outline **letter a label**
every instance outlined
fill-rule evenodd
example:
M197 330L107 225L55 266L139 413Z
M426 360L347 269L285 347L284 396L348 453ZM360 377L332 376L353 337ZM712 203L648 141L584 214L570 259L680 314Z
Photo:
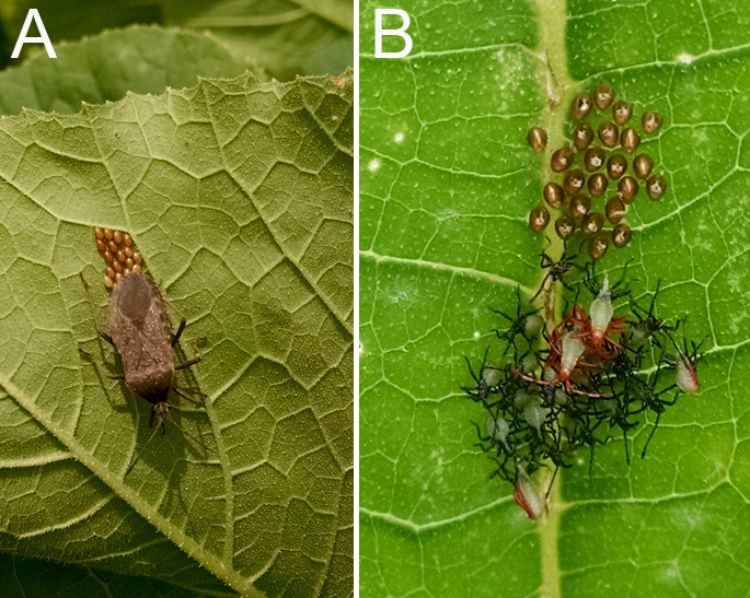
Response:
M50 40L43 22L37 9L32 8L28 10L27 14L11 56L12 59L17 59L20 55L23 46L27 43L33 43L37 44L42 43L49 58L58 58ZM28 32L33 21L39 33L39 36L29 36Z

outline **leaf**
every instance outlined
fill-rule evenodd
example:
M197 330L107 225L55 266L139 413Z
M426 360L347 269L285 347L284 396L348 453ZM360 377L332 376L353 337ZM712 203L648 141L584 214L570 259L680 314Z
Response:
M76 598L87 595L136 596L164 596L172 598L197 596L195 592L145 577L127 577L93 569L71 565L61 565L49 562L0 554L0 575L4 596L58 596L62 598ZM234 596L228 590L209 594L213 596Z
M607 7L580 0L568 2L516 2L403 6L411 16L414 50L406 60L376 60L372 55L374 2L363 3L361 75L361 210L360 535L362 596L405 595L475 596L744 595L750 579L747 545L750 487L747 373L750 369L746 308L750 278L746 248L750 237L747 215L750 60L747 31L750 12L744 3L617 3ZM527 212L540 201L542 177L550 176L548 164L524 142L529 126L544 125L553 148L561 144L571 98L605 80L641 111L658 109L666 119L658 134L643 145L668 180L668 193L659 205L640 198L626 216L635 231L630 249L607 254L603 267L615 269L630 259L631 284L638 296L661 281L660 315L687 316L686 332L692 339L707 336L699 396L684 398L663 417L646 459L626 464L621 440L598 449L589 478L588 455L580 454L581 464L560 473L561 483L541 524L533 523L512 501L507 483L488 479L494 464L476 448L472 420L484 425L481 410L462 397L460 386L471 381L463 357L479 362L499 323L489 308L511 309L515 285L532 294L540 282L539 255L545 240L527 230ZM637 429L631 450L638 455L654 422ZM559 94L559 107L550 108L547 94Z
M337 78L302 78L293 83L260 82L248 75L232 80L203 80L197 87L156 96L129 94L120 102L87 107L78 115L54 116L33 111L0 120L0 145L6 158L0 166L0 238L2 307L0 311L0 458L0 551L72 564L126 576L143 576L196 593L343 595L351 592L352 543L351 74ZM177 402L168 434L155 438L127 479L122 476L135 451L147 442L149 405L106 376L119 370L114 354L97 339L95 321L104 324L103 263L96 254L91 227L97 225L130 231L154 279L161 285L175 322L181 314L189 322L180 343L182 360L200 353L202 360L180 382L206 393L205 409ZM81 270L92 288L94 310L79 276ZM80 347L91 354L93 363L79 353Z
M166 22L182 27L208 31L230 49L235 59L246 64L258 64L278 78L287 79L299 74L337 73L352 65L353 47L352 35L353 3L349 0L225 0L209 3L199 0L162 0Z
M74 41L84 36L98 33L105 29L111 29L137 23L142 24L162 24L163 17L159 2L155 0L106 0L94 3L61 2L57 0L6 0L0 7L0 17L2 18L6 41L5 52L9 58L30 8L37 8L50 39L55 47L62 41ZM30 31L35 36L33 27Z
M290 79L299 74L335 74L352 65L353 47L353 3L349 0L224 0L209 2L201 0L132 0L91 3L65 3L65 9L61 11L59 0L13 0L0 8L5 26L7 53L9 57L29 8L37 8L53 43L63 40L76 40L83 35L98 33L103 29L137 23L160 24L208 32L231 52L234 60L253 70L263 69L279 79Z
M105 32L78 42L58 44L56 48L58 59L52 60L42 53L23 62L20 66L0 72L0 111L5 114L16 114L24 107L64 113L77 112L81 107L81 102L98 103L120 99L129 91L137 93L160 93L167 87L179 88L195 85L198 76L218 78L236 76L246 69L235 62L224 48L215 41L196 33L151 27L134 26L123 30Z

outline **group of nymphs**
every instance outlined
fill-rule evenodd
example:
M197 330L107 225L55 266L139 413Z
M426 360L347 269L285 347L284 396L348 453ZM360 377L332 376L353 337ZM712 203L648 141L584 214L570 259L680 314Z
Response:
M615 101L611 85L599 84L591 94L579 94L571 105L573 147L554 151L550 163L553 173L565 173L581 156L592 196L603 195L610 181L619 181L617 194L608 201L603 215L591 210L591 197L581 194L587 178L578 168L568 172L560 183L549 181L542 192L548 207L540 206L531 211L529 224L532 231L543 231L550 219L549 208L559 211L554 228L563 242L562 255L555 259L543 251L540 267L546 272L536 295L525 299L518 289L514 312L494 310L501 320L495 332L497 342L486 350L480 365L468 364L473 383L464 387L467 397L484 408L484 421L475 422L481 448L496 463L492 474L512 483L514 499L533 520L542 516L558 469L573 466L576 450L588 447L592 464L594 448L620 436L623 440L626 459L630 463L629 431L640 425L648 412L653 426L640 452L643 458L664 412L684 394L696 394L700 388L695 366L699 358L699 345L683 337L679 320L657 316L658 285L653 293L634 297L628 284L627 264L613 283L607 271L597 273L597 266L611 240L616 247L624 247L630 239L630 228L621 220L638 191L638 181L626 175L627 161L617 149L632 154L641 140L634 128L617 129L630 119L633 107L625 101ZM661 175L651 175L651 158L643 153L634 159L634 175L645 182L648 197L654 201L662 198L666 185ZM612 120L603 120L598 129L602 146L592 148L593 130L584 120L596 110L604 111L612 105ZM546 148L546 133L536 128L529 133L529 143L537 152ZM646 112L642 119L645 132L658 130L662 119L656 112ZM539 470L548 470L546 489L540 488ZM605 219L615 226L611 231L604 231ZM541 296L543 308L537 307L536 298ZM595 172L606 164L606 174Z

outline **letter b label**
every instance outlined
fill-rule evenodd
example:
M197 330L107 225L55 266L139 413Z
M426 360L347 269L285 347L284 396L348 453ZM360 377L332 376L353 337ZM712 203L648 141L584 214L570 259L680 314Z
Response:
M411 52L413 45L412 37L406 32L410 24L410 17L404 10L398 9L375 9L375 58L401 58L406 56ZM397 52L387 52L383 51L383 36L396 36L402 38L404 45L403 49ZM400 17L401 21L401 26L394 29L383 29L383 18L387 15Z

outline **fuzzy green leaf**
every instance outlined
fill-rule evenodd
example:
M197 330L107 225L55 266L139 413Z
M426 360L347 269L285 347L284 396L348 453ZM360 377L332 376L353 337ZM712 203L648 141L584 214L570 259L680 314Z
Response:
M95 3L83 3L70 0L10 0L0 5L0 15L4 22L5 41L0 36L0 46L5 45L9 56L29 8L38 8L54 46L63 40L76 40L82 36L98 33L104 28L122 27L131 24L158 24L206 32L230 51L234 60L252 69L261 68L277 78L290 79L299 74L335 74L352 65L353 41L353 2L349 0L190 0L105 0Z
M404 2L399 5L411 15L414 50L406 60L376 60L373 55L373 1L362 5L361 110L361 587L363 596L639 596L744 595L750 580L747 537L750 533L750 402L744 388L750 366L747 302L750 285L747 134L750 129L750 10L745 3L617 2L607 6L584 0L527 3L515 2L465 4ZM528 230L527 213L541 201L541 185L550 175L549 164L525 145L526 132L533 124L547 127L553 144L561 142L571 98L606 80L641 113L647 108L661 111L666 124L643 144L669 183L661 204L639 199L626 215L635 235L628 249L607 254L602 266L615 269L630 259L630 278L636 297L662 283L660 316L688 316L684 331L695 340L706 336L701 395L684 398L664 415L645 459L626 464L621 440L599 449L589 477L586 454L578 466L561 472L560 486L541 525L529 520L513 502L508 483L489 478L494 465L477 447L473 420L484 426L484 412L463 397L459 386L471 383L464 356L478 364L502 322L489 308L511 311L516 286L532 294L540 281L539 256L545 241ZM633 432L631 453L640 454L651 424ZM392 38L385 49L400 50L401 41Z
M62 42L56 46L57 59L50 59L45 53L38 53L18 66L0 72L0 111L4 114L17 114L23 107L62 113L79 112L82 102L95 104L121 99L128 91L136 93L162 93L166 87L179 88L196 85L198 76L219 78L236 76L245 70L220 44L204 35L189 32L152 27L136 26L120 30L105 32L77 42Z
M287 79L299 74L337 73L352 64L353 46L353 2L349 0L228 0L208 3L202 0L162 0L166 22L183 27L208 31L230 49L235 59L243 63L260 65L276 78Z
M351 592L352 510L351 77L298 79L295 83L260 82L247 75L233 80L205 80L196 87L155 96L128 94L121 102L85 107L81 114L57 116L32 111L0 120L0 144L5 159L0 167L0 290L3 300L0 317L0 497L0 550L17 556L48 559L124 576L145 576L190 592L345 596ZM156 437L126 480L122 476L132 456L149 439L149 405L106 376L119 370L114 354L96 337L95 320L104 327L106 294L102 281L103 264L94 247L92 226L105 226L129 231L169 303L173 321L184 315L188 323L180 345L183 360L200 352L202 359L180 382L206 393L205 409L176 399L168 434ZM82 272L92 288L94 312L78 273ZM91 353L94 363L82 356L79 347Z

